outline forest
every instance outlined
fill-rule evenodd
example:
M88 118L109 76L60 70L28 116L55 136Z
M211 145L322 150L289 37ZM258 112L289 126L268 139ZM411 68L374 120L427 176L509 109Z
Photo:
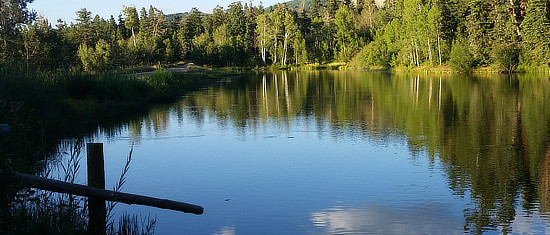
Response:
M448 66L458 71L468 71L474 68L490 67L502 71L529 71L548 68L550 60L550 21L547 0L386 0L382 3L372 0L313 0L284 3L264 8L261 4L235 2L226 7L218 6L209 13L200 12L196 7L185 13L168 15L153 6L139 9L133 6L122 6L121 15L106 18L96 15L84 8L76 12L75 23L58 20L53 27L49 20L28 9L26 5L34 0L1 0L0 13L0 64L18 63L48 70L62 69L67 70L101 71L157 64L168 64L180 61L188 61L207 66L237 66L248 67L267 66L282 67L343 62L355 67L370 68L404 67L408 68Z

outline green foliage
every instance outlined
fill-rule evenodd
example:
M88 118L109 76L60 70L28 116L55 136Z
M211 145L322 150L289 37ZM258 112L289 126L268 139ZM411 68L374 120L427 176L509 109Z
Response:
M515 71L519 63L520 50L516 48L513 46L504 46L502 47L498 47L494 49L495 51L496 57L496 61L501 71L511 73Z
M345 4L336 11L335 22L336 26L337 26L335 38L337 43L338 50L337 54L338 59L345 62L349 60L355 53L358 47L358 38L357 34L355 30L355 24L349 8Z
M467 17L467 31L469 35L468 40L471 51L474 57L479 65L486 65L490 63L490 48L489 43L490 39L487 35L490 33L489 10L489 2L482 0L475 0L470 2L470 13Z
M90 72L105 71L109 68L111 48L109 44L103 40L99 40L95 46L95 48L89 47L85 44L81 44L78 51L78 55L81 60L84 70Z
M474 64L474 60L472 55L470 52L468 47L466 43L463 39L459 39L454 41L452 47L450 55L450 64L453 69L460 72L467 72L471 70Z
M136 46L136 41L135 30L139 25L139 17L137 11L135 7L127 7L123 6L123 10L122 11L125 18L124 21L124 25L126 28L131 30L134 43L134 46Z
M387 48L386 44L381 38L370 43L361 50L354 62L358 64L359 66L364 67L372 67L376 66L389 67L391 58Z
M245 16L241 2L234 2L229 5L227 13L227 21L228 19L227 26L229 31L232 36L243 35L245 35L246 31L246 20Z
M60 38L58 34L52 29L46 19L40 17L39 21L33 24L23 30L24 50L25 61L27 65L33 65L43 69L57 67L61 66L59 59L63 58L62 54L58 53L61 45L56 43Z
M35 13L27 9L27 4L32 3L34 0L2 0L0 3L0 63L11 63L16 61L21 58L20 51L23 51L22 36L23 24L30 24L35 18Z
M521 24L524 53L524 58L526 63L541 65L550 65L550 20L548 17L548 1L532 0L527 3L526 15Z
M168 70L164 69L158 69L153 72L151 76L147 77L144 78L146 82L158 92L161 94L167 92L168 89L174 86L174 77L172 72Z
M8 20L0 21L0 63L24 63L47 70L64 69L83 69L87 72L189 60L209 66L236 66L279 65L284 67L312 62L324 64L335 61L346 62L353 58L360 64L388 64L392 66L423 66L444 65L450 63L453 42L462 39L474 59L474 66L488 66L494 64L502 64L498 56L502 48L512 45L519 50L523 67L546 67L550 65L550 21L547 1L535 0L526 2L508 1L455 0L451 1L419 0L392 0L378 6L374 0L351 1L306 1L306 7L291 7L283 3L265 9L261 6L238 2L230 4L227 9L218 6L212 10L212 14L204 13L193 7L189 13L172 15L167 18L162 11L152 6L138 10L134 6L124 7L118 21L112 16L106 20L84 8L76 12L76 23L69 25L61 21L53 29L45 18L34 23L35 16L26 9L26 0L10 0L20 3L0 9L0 16ZM376 50L375 45L383 47Z

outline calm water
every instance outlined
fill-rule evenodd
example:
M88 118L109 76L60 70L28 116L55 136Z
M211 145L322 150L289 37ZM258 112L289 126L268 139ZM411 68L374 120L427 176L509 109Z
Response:
M225 81L184 97L174 105L156 108L143 120L130 122L115 133L100 133L95 141L105 142L107 185L113 185L120 173L130 148L134 145L134 156L124 191L203 205L205 213L200 216L141 206L117 205L117 212L157 216L156 234L428 234L497 233L504 232L539 234L550 233L548 219L550 207L550 76L490 77L473 77L442 75L419 75L332 71L282 72L274 74L258 74Z

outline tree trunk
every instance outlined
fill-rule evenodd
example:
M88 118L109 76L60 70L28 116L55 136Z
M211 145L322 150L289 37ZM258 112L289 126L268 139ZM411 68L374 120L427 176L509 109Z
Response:
M262 30L264 30L263 31L261 43L262 46L261 51L261 56L265 66L266 62L266 38L265 40L266 34L266 27L264 23Z
M437 40L438 45L438 49L439 63L440 67L442 65L442 61L441 50L440 43L440 39L439 34Z
M433 65L433 60L431 46L429 37L427 41L428 43L428 47L429 57L429 61L430 65Z
M265 41L264 43L263 41L264 45L262 45L262 61L264 62L264 66L266 64L265 61Z
M511 4L511 9L510 13L513 24L514 23L517 35L519 36L517 37L521 37L521 31L519 23L517 18L517 14L515 8L514 0L509 0L510 6Z
M275 53L274 61L272 62L276 63L277 62L278 54L278 45L277 34L277 30L275 30L274 35L275 42L274 45L275 50L274 53L275 51L274 55Z
M282 64L285 65L286 65L287 57L288 42L288 38L289 34L288 32L285 32L284 41L283 49L284 55L282 59Z
M416 40L414 44L415 48L415 52L416 62L417 67L419 67L419 62L418 47L416 42Z
M136 47L136 38L133 26L131 29L132 33L134 47Z

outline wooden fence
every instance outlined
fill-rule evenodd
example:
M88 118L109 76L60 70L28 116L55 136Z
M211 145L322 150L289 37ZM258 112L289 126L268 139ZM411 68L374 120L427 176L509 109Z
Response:
M87 150L88 176L88 185L73 184L57 180L49 179L11 171L7 171L0 169L0 177L7 179L14 183L21 183L23 186L40 189L61 193L72 194L89 198L89 230L90 234L106 234L106 205L105 201L114 201L129 204L135 204L173 210L200 215L204 212L203 207L196 205L164 199L155 198L151 197L105 190L104 158L103 153L103 144L99 143L87 143Z

